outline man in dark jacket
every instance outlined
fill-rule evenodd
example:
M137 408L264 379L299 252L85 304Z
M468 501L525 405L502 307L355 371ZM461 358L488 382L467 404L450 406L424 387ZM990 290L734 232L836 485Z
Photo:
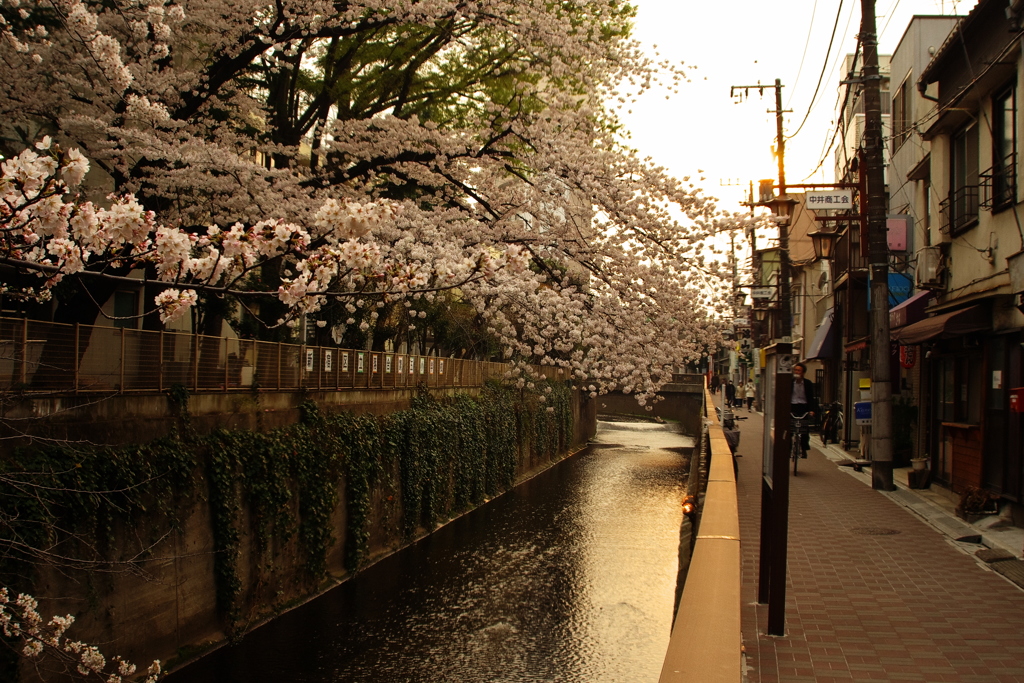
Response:
M736 388L731 380L726 380L725 389L725 406L730 407L734 406L736 395Z
M791 413L798 418L812 419L815 415L817 408L817 399L814 383L805 378L806 366L800 362L793 366L793 386L791 400ZM802 445L802 457L806 458L810 439L810 431L808 427L801 433Z

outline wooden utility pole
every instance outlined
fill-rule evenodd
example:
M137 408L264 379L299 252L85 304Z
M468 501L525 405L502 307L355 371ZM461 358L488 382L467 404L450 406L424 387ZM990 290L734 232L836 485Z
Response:
M891 397L888 271L888 251L881 106L881 78L878 59L874 0L861 0L862 14L860 37L864 58L862 73L865 114L865 129L863 145L867 194L867 219L870 279L871 344L870 348L872 413L871 437L872 485L874 489L893 490L892 415Z
M776 150L779 174L779 194L775 199L761 205L770 205L778 216L780 256L778 310L778 339L774 339L770 351L770 367L772 371L772 388L771 415L766 411L763 463L758 602L768 604L767 634L781 636L785 634L785 608L788 542L789 478L788 471L792 440L790 406L792 380L790 274L788 247L788 234L794 202L787 197L784 159L785 143L781 89L781 79L775 79L775 85L733 86L733 91L755 89L762 93L766 89L775 87L777 138Z

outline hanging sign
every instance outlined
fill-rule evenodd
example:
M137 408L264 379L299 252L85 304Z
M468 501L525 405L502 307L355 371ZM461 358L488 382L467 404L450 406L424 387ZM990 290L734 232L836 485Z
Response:
M916 365L917 347L915 346L904 346L900 345L900 365L904 368L912 368Z
M854 209L852 191L848 190L840 190L838 191L812 192L807 192L805 196L806 205L809 209L816 210L833 210Z

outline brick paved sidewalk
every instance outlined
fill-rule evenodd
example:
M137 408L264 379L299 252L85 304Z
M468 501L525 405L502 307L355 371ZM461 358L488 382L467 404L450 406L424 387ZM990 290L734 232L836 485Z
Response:
M743 560L743 635L747 658L747 679L753 683L781 683L851 681L890 681L995 683L1024 682L1024 591L986 567L918 517L855 478L814 450L801 462L799 476L791 481L786 636L766 637L767 607L755 604L757 591L762 417L740 409L741 433L738 488Z

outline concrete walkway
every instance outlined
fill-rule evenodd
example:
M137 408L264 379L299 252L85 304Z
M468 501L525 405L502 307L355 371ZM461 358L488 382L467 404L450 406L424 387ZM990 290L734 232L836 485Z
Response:
M973 555L980 546L955 542L956 526L943 533L943 511L926 497L904 490L888 494L870 489L870 479L838 466L817 449L801 462L799 476L791 480L786 636L766 636L767 606L755 604L757 591L762 417L739 409L741 435L738 488L743 560L743 634L746 657L746 680L755 683L782 683L850 681L886 681L1004 683L1024 681L1024 591ZM941 522L925 521L929 514Z

